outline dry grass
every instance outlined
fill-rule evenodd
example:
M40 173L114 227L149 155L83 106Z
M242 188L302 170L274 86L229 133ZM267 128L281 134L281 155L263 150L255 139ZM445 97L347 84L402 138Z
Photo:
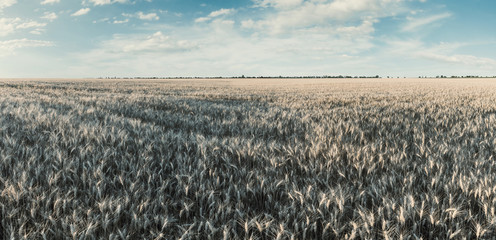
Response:
M349 239L422 239L474 238L487 239L496 238L496 79L320 79L304 80L245 79L231 80L214 80L0 80L0 238L11 239Z

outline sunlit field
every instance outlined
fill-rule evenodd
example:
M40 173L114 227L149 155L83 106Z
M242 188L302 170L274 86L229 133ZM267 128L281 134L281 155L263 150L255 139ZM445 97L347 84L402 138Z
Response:
M0 239L41 239L427 239L472 238L489 239L496 236L496 79L232 79L136 80L5 80L0 80Z

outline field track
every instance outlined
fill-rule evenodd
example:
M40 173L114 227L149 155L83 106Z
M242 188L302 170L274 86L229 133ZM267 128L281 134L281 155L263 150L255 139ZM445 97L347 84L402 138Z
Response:
M496 233L496 79L184 79L180 80L32 79L0 79L0 239L147 239L460 239L495 239Z

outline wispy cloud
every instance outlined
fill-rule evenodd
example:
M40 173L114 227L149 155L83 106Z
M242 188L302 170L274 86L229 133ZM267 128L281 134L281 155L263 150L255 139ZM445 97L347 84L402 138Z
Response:
M20 18L0 18L0 36L6 36L12 33L16 28L17 23L20 21Z
M177 40L158 31L156 33L149 35L115 35L113 39L103 42L102 46L104 50L110 54L115 53L140 53L155 52L163 54L165 52L172 52L183 51L192 49L197 46L189 41Z
M234 9L222 9L215 11L211 12L208 16L204 17L202 17L195 19L195 21L196 23L205 22L221 16L233 14L236 10Z
M349 55L354 55L374 47L370 38L362 37L342 38L333 33L314 31L301 32L290 38L284 38L265 36L245 36L244 32L237 28L233 20L217 18L202 28L183 28L172 31L170 35L159 32L149 35L140 35L128 34L116 35L110 40L103 42L98 49L79 55L84 66L91 68L123 69L135 74L159 74L166 65L167 74L175 76L192 76L197 75L208 76L231 75L241 72L252 75L260 75L291 74L295 75L335 73L336 69L340 69L338 73L345 73L352 68L351 62L355 63L364 59L349 58ZM355 31L364 32L370 32L370 23L364 23L357 28L341 29L346 34L356 35ZM366 67L363 63L361 71L366 74Z
M113 23L115 24L119 24L128 23L129 21L129 19L124 19L126 20L114 20Z
M415 31L421 28L422 27L447 18L451 17L453 15L450 13L440 13L442 14L433 15L428 17L416 18L408 18L408 23L401 29L404 31Z
M208 16L212 18L213 18L224 15L232 14L235 10L233 9L222 9L215 11L211 12Z
M43 5L58 3L61 1L59 0L45 0L40 3Z
M44 23L42 23L35 21L27 21L29 22L24 22L17 25L16 28L19 29L38 28L43 27L44 27L48 24Z
M212 18L206 17L201 17L194 20L196 21L194 22L199 23L208 21Z
M471 43L461 43L455 42L447 43L443 42L430 46L426 46L426 44L418 40L409 40L401 41L398 40L394 41L388 41L390 51L388 53L389 56L401 56L404 58L409 58L434 61L451 65L455 64L467 67L474 66L485 69L496 69L496 60L491 58L475 56L476 55L458 54L457 50L463 47L473 45L477 45L477 43L469 44Z
M303 2L297 1L290 3L279 2L274 4L267 2L254 9L264 12L270 8L274 8L271 14L257 15L258 19L249 19L253 15L233 14L245 10L222 8L207 14L203 17L195 19L195 23L207 23L200 26L176 28L168 34L156 30L155 34L144 35L128 34L116 35L110 40L102 42L99 48L79 55L84 66L99 68L105 67L125 70L139 74L157 74L161 71L151 73L149 69L160 69L160 66L167 66L168 75L195 75L190 68L194 68L198 75L227 75L242 72L247 74L258 75L291 74L295 75L345 73L353 69L354 64L361 64L361 73L366 74L368 58L359 58L360 54L374 47L373 39L374 27L378 16L389 16L391 8L397 0L373 0L375 4L359 6L344 5L334 6L315 17L313 10L333 4L332 0L308 1L313 7L304 6ZM298 21L307 21L302 19L311 18L305 24L284 25L285 31L291 31L291 37L282 36L264 33L269 29L273 29L270 21L275 19L281 21L285 20L292 21L290 17L293 12L300 13ZM346 21L337 16L327 16L333 12L338 13L342 7L348 13L352 12L354 16L345 16L352 21ZM138 13L122 15L124 16L138 18ZM244 27L235 24L235 17ZM376 9L366 9L375 5ZM154 29L152 24L149 29Z
M127 0L90 0L88 1L92 3L96 6L101 5L106 5L116 3L126 3L129 1Z
M29 47L46 47L55 45L50 41L32 40L24 38L22 39L17 39L4 41L0 41L0 56L7 56L15 53L14 51L17 49Z
M142 12L138 12L137 14L139 19L144 20L150 20L148 21L154 20L158 20L160 19L157 15L156 13L151 13L145 14Z
M42 23L35 21L29 20L27 21L20 18L0 18L0 36L6 36L12 34L17 30L30 29L36 28L38 31L36 32L41 32L41 28L45 27L47 25L46 23Z
M91 9L89 8L83 8L77 11L70 15L73 16L80 16L85 15L89 13Z
M281 9L286 9L295 7L300 6L303 2L303 0L255 0L255 7L273 7Z
M0 3L0 10L1 12L3 8L6 8L11 6L17 3L17 0L1 0Z
M52 21L58 18L57 14L52 12L45 12L45 14L40 18L45 19L51 21Z
M134 14L129 14L125 13L121 14L126 17L131 17L136 18L142 20L152 21L155 20L155 21L160 19L160 17L155 13L150 13L146 14L140 11Z
M111 21L110 20L109 18L101 18L103 19L94 20L93 23L94 24L98 23L107 22L107 23Z
M451 55L445 55L432 52L419 52L418 56L428 59L448 63L462 64L464 65L475 66L483 68L496 69L496 60L491 58L487 58L470 55L461 55L457 54Z
M259 0L255 2L254 7L269 8L273 9L275 13L266 15L260 19L246 19L242 24L245 28L256 29L262 32L275 35L280 34L287 34L292 32L315 27L325 29L333 28L352 27L350 23L367 20L372 22L376 19L389 16L393 16L400 11L404 11L399 7L403 0L357 0L353 1L345 0L329 0L307 1L292 0L288 1L280 0Z

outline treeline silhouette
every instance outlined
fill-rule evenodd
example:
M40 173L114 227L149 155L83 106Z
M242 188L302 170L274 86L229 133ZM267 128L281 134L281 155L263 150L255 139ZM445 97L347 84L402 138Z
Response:
M185 77L158 77L154 76L134 77L100 77L97 79L320 79L331 78L342 79L365 78L408 78L397 76L398 77L390 76L382 77L378 75L370 76L366 76L362 75L360 76L342 75L338 75L330 76L332 75L314 76L248 76L243 75L239 76L232 76L228 77L222 76L199 77L201 76L193 77L189 76ZM418 76L418 78L496 78L496 76L480 76L474 75L458 76L454 75L450 76L442 75L438 75L436 76Z
M320 76L248 76L243 75L239 76L233 76L227 77L223 76L205 77L99 77L99 79L245 79L243 78L250 79L266 79L264 78L271 79L296 79L300 78L302 79L335 78L382 78L378 75L372 76L356 76L344 75L330 76L326 75Z

